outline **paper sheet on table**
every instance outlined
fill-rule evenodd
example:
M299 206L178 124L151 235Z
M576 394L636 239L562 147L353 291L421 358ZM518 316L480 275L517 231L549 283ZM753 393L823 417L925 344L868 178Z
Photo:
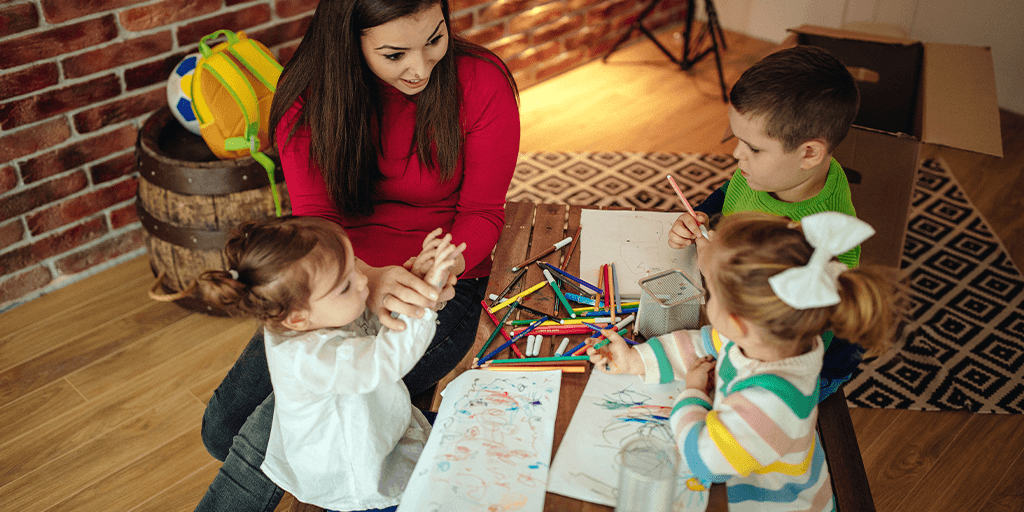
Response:
M398 512L435 512L513 510L521 512L542 511L551 456L561 377L561 371L539 372L495 372L472 370L465 372L447 386L430 436L401 501Z
M696 264L696 245L691 245L681 250L673 249L668 246L668 234L674 221L679 217L680 212L662 212L584 209L581 213L580 268L580 277L595 285L598 281L598 270L602 264L615 263L621 299L638 299L642 293L638 281L661 271L677 268L699 283L700 279Z
M552 463L547 491L586 501L611 506L616 506L620 462L618 454L622 447L632 440L642 437L656 437L675 444L668 421L677 396L685 387L684 381L656 385L644 384L636 375L612 375L593 371ZM707 509L708 491L695 492L688 490L686 481L692 477L683 460L676 486L676 512L701 512Z

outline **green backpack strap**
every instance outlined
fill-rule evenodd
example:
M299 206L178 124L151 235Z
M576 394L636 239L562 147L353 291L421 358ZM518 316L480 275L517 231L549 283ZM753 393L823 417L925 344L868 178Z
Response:
M214 53L205 41L225 34L229 43L228 52L240 62L262 83L272 91L276 91L276 86L282 67L270 56L248 38L240 40L236 34L227 30L220 30L201 39L200 50L206 59L204 66L222 85L228 92L243 114L246 123L245 134L241 137L233 137L225 140L225 149L231 151L248 150L250 154L267 172L277 217L282 215L281 202L275 179L275 166L272 160L261 151L259 139L259 105L255 91L241 70L232 60L222 53Z

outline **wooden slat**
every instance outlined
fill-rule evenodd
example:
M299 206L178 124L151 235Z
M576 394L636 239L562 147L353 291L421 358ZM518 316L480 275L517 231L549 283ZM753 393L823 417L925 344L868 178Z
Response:
M202 417L203 407L190 394L182 392L159 403L142 414L87 444L45 464L39 468L0 488L0 502L8 509L21 511L44 510L57 504L71 491L81 489L118 470L145 455L152 449L153 439L169 439L180 435L198 425Z
M488 284L487 294L498 293L511 281L510 268L521 261L524 261L530 238L530 228L533 218L533 205L528 203L511 202L506 204L505 223L493 254L492 274ZM431 410L437 411L441 401L441 392L455 377L471 367L473 360L491 333L493 324L482 310L478 329L473 346L460 363L436 385ZM497 348L500 336L492 347Z

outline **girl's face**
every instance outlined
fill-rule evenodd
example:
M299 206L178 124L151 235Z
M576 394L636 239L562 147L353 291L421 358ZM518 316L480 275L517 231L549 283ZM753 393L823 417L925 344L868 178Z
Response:
M363 313L368 292L367 279L355 266L353 252L347 237L344 241L347 248L347 260L344 266L348 274L338 281L339 266L335 265L310 265L308 269L311 281L311 293L306 318L307 322L301 330L311 330L340 327L351 323Z
M424 89L436 64L447 53L449 36L439 2L431 7L410 15L367 29L361 37L363 55L369 67L381 80L408 95L415 95Z

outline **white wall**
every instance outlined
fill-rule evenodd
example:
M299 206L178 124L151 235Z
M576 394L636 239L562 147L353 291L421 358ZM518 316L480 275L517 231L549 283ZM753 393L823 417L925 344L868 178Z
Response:
M887 24L899 29L911 38L931 42L988 46L992 48L999 104L1002 108L1024 114L1024 1L1017 0L714 0L720 23L725 28L770 41L781 42L786 36L786 29L806 23L837 28L865 22Z

